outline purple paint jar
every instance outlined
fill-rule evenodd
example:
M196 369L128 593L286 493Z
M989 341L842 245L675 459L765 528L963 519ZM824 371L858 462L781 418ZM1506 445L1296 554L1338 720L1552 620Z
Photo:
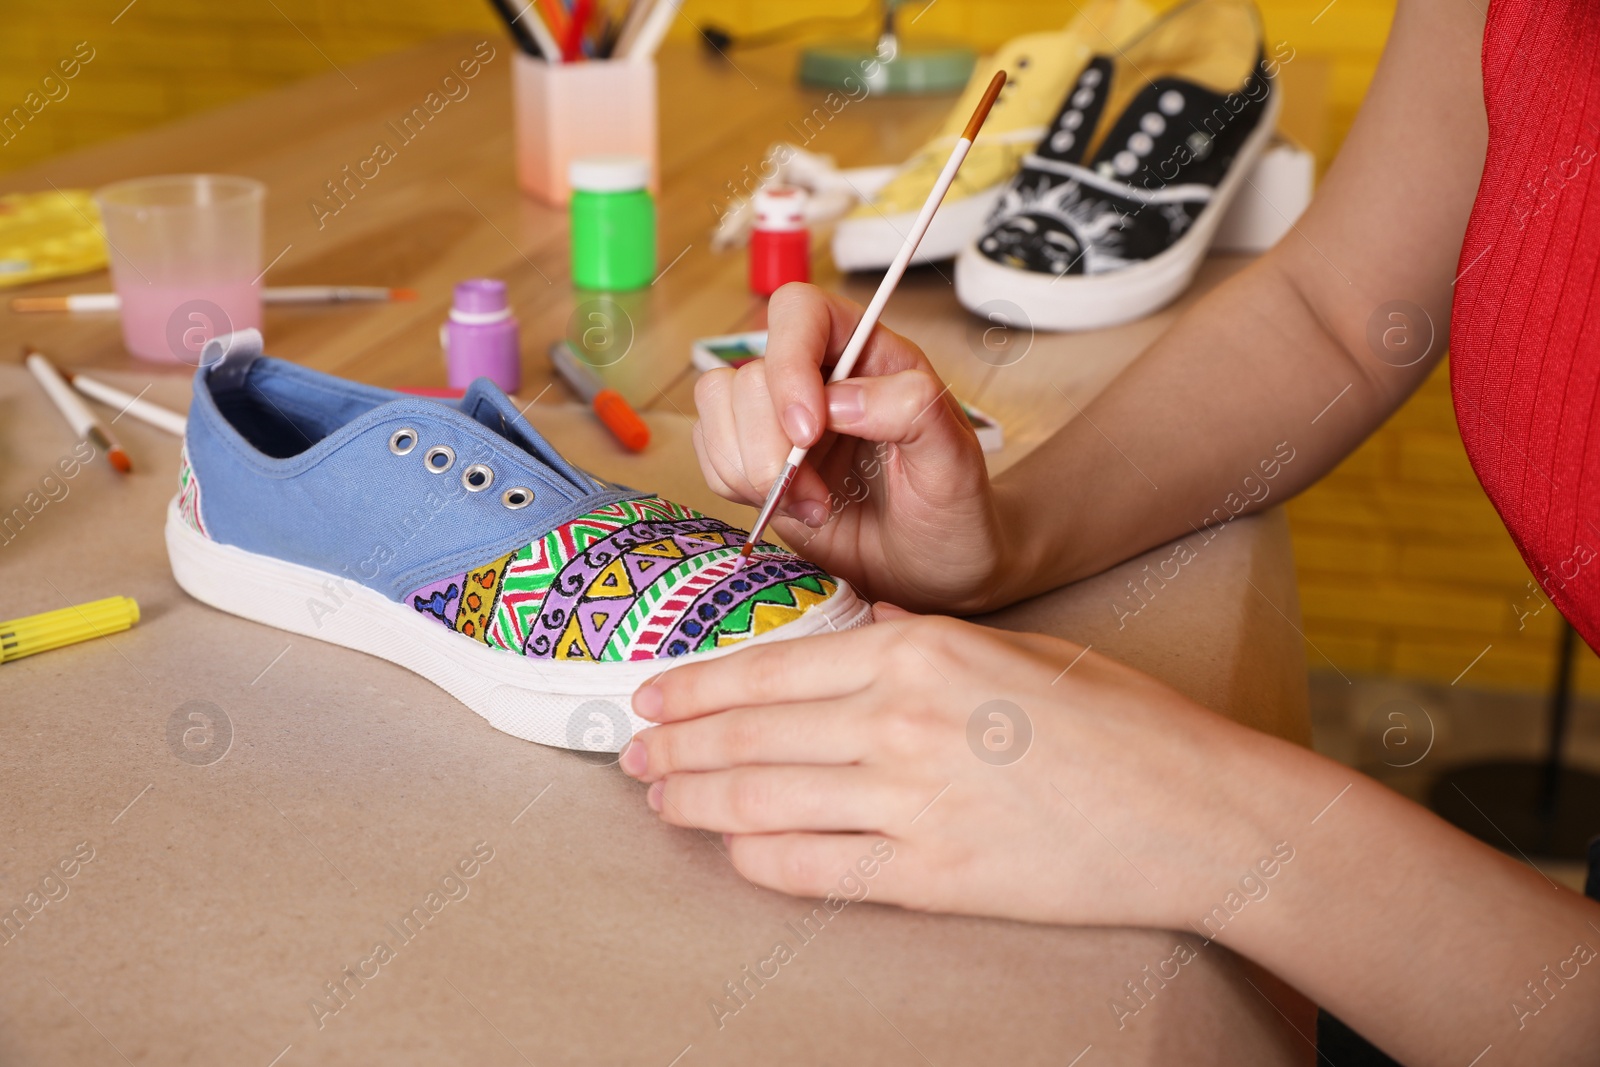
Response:
M486 377L507 392L514 392L521 384L518 324L509 310L505 282L495 279L470 279L457 284L449 320L443 331L449 384L452 389L464 389L477 377Z

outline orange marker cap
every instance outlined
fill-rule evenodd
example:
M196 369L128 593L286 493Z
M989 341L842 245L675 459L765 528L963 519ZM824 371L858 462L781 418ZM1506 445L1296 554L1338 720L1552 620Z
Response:
M635 452L643 451L649 443L650 435L648 427L622 396L611 388L603 388L596 394L592 403L593 409L601 421L628 450Z

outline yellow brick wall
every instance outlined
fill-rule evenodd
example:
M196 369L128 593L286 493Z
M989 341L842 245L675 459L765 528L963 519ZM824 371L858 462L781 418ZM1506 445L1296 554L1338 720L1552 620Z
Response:
M1463 682L1528 687L1547 685L1554 641L1554 610L1548 607L1519 624L1518 614L1543 602L1527 593L1528 574L1469 469L1451 415L1446 374L1442 368L1387 426L1320 485L1290 505L1312 664L1328 668L1324 654L1345 673L1386 673L1448 682L1489 646ZM0 115L11 111L84 41L95 56L67 85L69 96L46 107L0 148L0 172L19 166L419 42L439 33L497 28L486 2L463 0L449 5L421 0L293 0L228 4L202 0L86 0L71 7L45 0L7 0L0 36ZM1288 41L1300 55L1322 58L1329 72L1326 144L1313 145L1324 165L1348 128L1375 68L1393 9L1392 0L1261 0L1269 41ZM990 48L1016 33L1063 24L1077 5L1060 0L938 0L926 7L907 7L901 21L909 36L938 35ZM686 0L676 34L689 36L688 21L713 21L736 32L762 30L803 15L860 11L862 0ZM1600 668L1586 655L1582 671L1600 690Z
M1328 671L1330 661L1346 674L1378 674L1450 682L1467 671L1460 684L1543 689L1551 682L1558 615L1541 594L1471 470L1453 417L1447 366L1442 364L1385 426L1318 485L1288 505L1298 567L1309 664ZM1587 652L1579 660L1580 686L1600 692L1600 662Z
M9 143L0 146L0 170L12 169L62 151L125 134L198 110L214 107L278 85L408 46L441 33L467 29L492 31L496 23L483 2L431 3L420 0L251 0L243 3L191 0L76 0L70 5L54 0L6 0L0 23L0 113L9 113L81 41L92 47L95 56L67 86L68 96L48 106Z
M18 107L81 41L93 48L94 58L67 86L69 96L48 106L13 140L0 146L0 172L64 151L131 132L200 109L217 106L267 88L408 46L442 33L468 30L494 32L498 24L484 0L459 0L449 4L419 0L283 0L224 3L207 0L80 0L68 8L57 0L7 0L0 21L0 114ZM1329 152L1353 117L1377 59L1394 0L1338 0L1323 13L1327 0L1260 0L1270 40L1288 40L1300 54L1325 57L1330 62L1330 141ZM908 36L940 36L968 41L987 50L1018 33L1064 24L1078 5L1067 0L936 0L931 5L906 7L901 21ZM759 31L806 15L848 15L862 10L862 0L684 0L675 34L688 38L691 23L715 22L736 32ZM840 32L867 33L866 22ZM1148 0L1156 7L1170 6L1173 0Z

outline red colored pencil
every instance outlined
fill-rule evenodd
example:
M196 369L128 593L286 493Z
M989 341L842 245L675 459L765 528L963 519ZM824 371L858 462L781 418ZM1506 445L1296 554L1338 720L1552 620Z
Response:
M583 59L584 32L593 10L593 0L575 0L563 47L564 59L568 62L574 62Z

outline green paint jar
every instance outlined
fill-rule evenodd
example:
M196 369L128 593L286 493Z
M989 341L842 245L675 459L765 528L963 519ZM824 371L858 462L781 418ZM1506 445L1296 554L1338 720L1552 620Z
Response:
M572 193L569 205L572 280L579 288L616 291L644 288L654 279L656 268L656 209L647 187L650 173L649 161L637 156L592 156L573 159L568 170Z

